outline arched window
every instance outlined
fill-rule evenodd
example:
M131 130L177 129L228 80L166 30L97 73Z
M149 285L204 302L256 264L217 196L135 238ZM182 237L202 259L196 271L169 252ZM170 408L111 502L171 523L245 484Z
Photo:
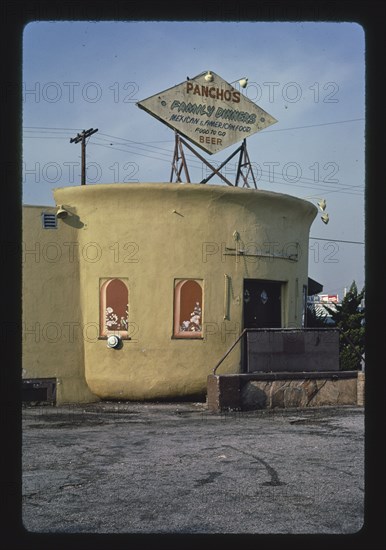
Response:
M173 336L179 338L202 338L202 310L203 306L202 285L200 281L193 279L175 280L174 301L174 327Z
M129 302L127 285L121 279L116 278L105 281L102 285L100 291L100 332L101 336L107 336L111 334L118 334L122 337L128 337L128 312Z

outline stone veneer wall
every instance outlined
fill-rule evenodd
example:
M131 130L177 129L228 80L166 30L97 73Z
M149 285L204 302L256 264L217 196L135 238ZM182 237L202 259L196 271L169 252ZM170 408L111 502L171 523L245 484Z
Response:
M227 375L210 375L208 378L207 393L208 409L214 412L228 409L232 410L254 410L267 408L314 407L329 405L364 405L362 384L364 384L362 374L355 371L346 371L335 373L263 373Z
M350 405L357 403L357 380L354 378L350 379L344 379L330 380L326 379L314 380L305 379L298 380L250 381L242 388L240 398L242 410L280 407L278 408L296 407L300 408L327 405Z

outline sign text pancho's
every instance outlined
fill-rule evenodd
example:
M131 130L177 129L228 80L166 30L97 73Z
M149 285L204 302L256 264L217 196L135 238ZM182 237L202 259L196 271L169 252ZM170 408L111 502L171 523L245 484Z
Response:
M277 120L244 96L230 84L214 73L210 82L204 79L207 73L202 73L196 77L137 103L139 107L169 126L210 154L216 153L277 122Z

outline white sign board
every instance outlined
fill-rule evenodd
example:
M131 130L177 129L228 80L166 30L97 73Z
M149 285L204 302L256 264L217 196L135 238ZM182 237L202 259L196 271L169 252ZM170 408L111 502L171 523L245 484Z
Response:
M255 104L239 91L216 74L211 71L211 81L205 78L208 73L204 73L137 103L137 106L172 128L210 154L216 153L232 145L277 122L277 120Z

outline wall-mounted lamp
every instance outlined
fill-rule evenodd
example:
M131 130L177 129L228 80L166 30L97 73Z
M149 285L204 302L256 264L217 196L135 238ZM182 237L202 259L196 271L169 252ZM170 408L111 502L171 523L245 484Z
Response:
M326 200L324 199L322 199L318 201L317 204L322 211L324 211L326 208Z
M214 78L212 73L210 72L212 71L208 71L205 76L205 78L204 76L205 81L210 82L212 82Z
M69 213L62 205L60 205L56 214L56 217L61 219L67 217Z
M122 340L120 336L116 335L109 335L107 339L107 347L111 349L120 349L121 346L122 348Z
M324 212L326 209L327 203L325 199L324 198L310 197L304 197L304 199L311 199L319 201L317 203L317 204L320 209L320 210ZM325 225L329 223L329 215L328 213L324 213L321 217L321 219Z
M238 82L239 84L242 88L246 88L248 83L248 78L244 77L244 78L231 82L231 84Z

